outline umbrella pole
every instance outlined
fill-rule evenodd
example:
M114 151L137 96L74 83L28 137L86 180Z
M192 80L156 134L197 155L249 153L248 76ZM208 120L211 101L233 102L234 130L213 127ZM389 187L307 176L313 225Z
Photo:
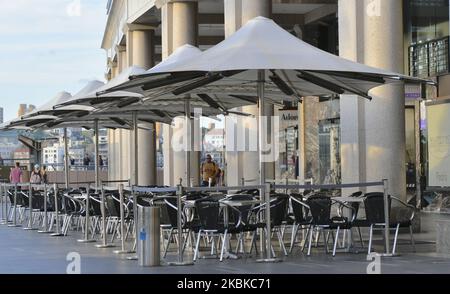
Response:
M138 145L139 141L138 136L138 116L137 112L133 112L133 116L132 118L133 122L134 140L134 147L133 145L134 151L134 167L133 174L134 172L133 179L133 183L136 187L138 185L139 181L138 182L139 177L138 172L139 165L138 154Z
M133 145L134 151L133 155L134 159L134 165L132 179L132 187L131 187L133 203L133 210L134 226L135 242L135 246L137 246L139 238L138 231L138 216L137 197L137 193L134 192L134 186L138 186L139 182L138 170L139 166L138 153L138 145L139 141L138 136L138 115L137 111L133 111L132 115L133 131L133 137L134 142ZM134 255L126 258L128 260L138 260L138 255ZM134 253L134 249L129 252Z
M266 248L266 258L258 260L258 262L280 262L280 260L272 257L271 250L271 238L270 195L270 185L265 185L265 165L263 161L263 147L267 134L267 130L263 128L264 124L265 114L265 70L258 70L258 83L257 88L259 103L259 161L260 175L260 185L265 187L262 191L264 191L260 197L262 204L265 200L265 218L266 226L265 230ZM263 235L264 231L261 229L261 239L263 239Z
M98 191L99 183L99 126L97 118L94 122L95 140L95 189L96 193Z
M67 128L64 128L64 162L65 180L65 188L68 189L69 189L70 181L69 160L69 156L68 139L68 135Z
M186 131L186 138L187 142L185 148L186 148L185 153L185 159L186 161L185 165L186 183L186 187L190 187L190 177L191 179L190 170L190 156L191 158L190 150L192 145L191 136L191 115L190 98L188 95L185 100L185 109Z

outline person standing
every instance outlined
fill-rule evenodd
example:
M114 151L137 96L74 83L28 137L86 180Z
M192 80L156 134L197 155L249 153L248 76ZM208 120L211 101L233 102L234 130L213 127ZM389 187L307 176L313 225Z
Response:
M42 166L40 173L41 180L42 184L48 184L48 175L46 169L48 168L44 165L45 166Z
M220 171L216 163L212 160L212 157L209 153L206 157L206 161L202 163L201 168L201 170L202 186L206 187L209 186L209 181L211 181L211 186L215 186L216 184L216 179Z
M37 163L34 167L34 169L31 173L30 178L30 183L35 184L41 184L41 174L40 167Z
M83 161L83 165L85 166L86 170L89 170L90 160L90 159L87 153L86 153L84 158Z
M10 183L13 184L17 184L21 183L22 179L22 171L20 168L20 163L18 162L16 162L15 167L11 169L10 174Z
M99 155L99 166L102 170L104 163L103 159L101 155Z

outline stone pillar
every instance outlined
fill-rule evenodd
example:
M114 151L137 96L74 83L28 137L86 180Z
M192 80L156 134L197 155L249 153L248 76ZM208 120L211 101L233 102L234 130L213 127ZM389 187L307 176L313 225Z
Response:
M406 201L405 146L405 117L404 84L382 86L372 91L374 100L366 105L365 117L366 127L366 173L368 182L385 178L389 180L389 193ZM364 36L365 34L364 51L365 64L396 72L402 72L404 68L403 63L403 2L396 0L372 1L365 0Z
M272 14L272 0L262 0L258 1L250 0L224 0L225 22L225 27L226 37L231 35L250 20L258 16L262 16L270 18ZM259 152L226 152L227 172L226 176L228 185L241 185L241 178L248 180L256 180L252 182L247 182L247 184L259 184ZM275 163L266 163L265 173L267 179L273 179L275 176ZM247 106L240 109L243 112L251 114L258 118L258 106ZM266 104L266 111L265 115L269 117L273 116L273 106ZM245 162L245 165L239 163Z
M405 153L405 127L404 88L403 84L382 86L370 91L374 99L370 102L354 97L342 97L341 101L342 171L342 181L378 181L385 178L389 180L389 192L393 195L405 200L406 196ZM392 0L377 1L367 0L339 0L340 52L342 56L372 66L396 72L403 72L403 37L402 1ZM374 190L379 191L379 187L367 190Z
M120 137L121 139L121 130L108 130L108 140L109 144L108 149L108 180L118 180L121 176L122 164L120 158L121 142ZM114 79L119 73L120 68L118 62L113 62L111 69L111 79ZM120 60L120 54L117 50L117 59Z
M171 1L163 6L161 11L162 21L162 45L163 59L167 58L177 48L186 44L197 46L198 26L198 5L197 1ZM169 125L164 125L163 129L164 143L164 184L172 186L179 184L179 178L183 179L183 185L189 185L189 181L186 177L185 172L185 152L174 152L171 146L171 138L174 133L180 131L180 129L173 128ZM199 185L200 167L200 152L191 152L191 178L194 178L194 184Z
M341 134L341 177L342 183L349 183L366 182L365 121L364 123L365 111L365 103L364 98L353 95L342 95L340 100ZM364 63L364 52L363 48L364 44L364 2L360 0L339 0L339 51L341 57L358 62ZM352 189L345 189L344 194L349 194L362 189L354 188Z
M138 124L139 126L146 129L138 129L138 184L144 186L155 185L157 172L156 165L156 147L155 124L147 123ZM153 39L154 35L154 30L150 28L143 30L127 30L127 46L128 66L139 66L148 69L154 66L154 43ZM126 167L130 177L131 173L131 170L134 166L134 140L131 132L127 131L124 140L124 145L128 146L125 154L130 154L129 155L132 159L127 161L133 163ZM128 155L125 155L124 158L128 159ZM136 182L134 178L132 182Z

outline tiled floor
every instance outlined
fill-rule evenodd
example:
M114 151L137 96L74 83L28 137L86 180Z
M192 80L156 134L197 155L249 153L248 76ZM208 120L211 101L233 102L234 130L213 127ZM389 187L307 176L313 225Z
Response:
M66 273L66 269L69 263L66 259L68 253L73 252L79 253L81 257L81 273L106 273L119 274L130 273L149 274L153 273L164 274L246 274L254 273L299 274L321 274L325 273L334 274L365 274L369 264L365 253L355 254L347 254L341 253L334 257L324 254L322 250L315 250L310 257L298 252L287 258L283 258L283 262L266 264L256 262L253 258L234 260L226 260L222 263L215 259L202 259L192 266L182 267L164 266L152 268L143 268L138 266L137 261L129 261L123 256L115 255L112 251L118 248L96 249L93 243L81 244L76 241L80 236L75 234L67 237L56 237L40 234L35 231L26 231L20 228L12 228L0 225L0 273ZM425 273L429 274L442 273L450 274L450 256L435 255L434 235L432 230L436 215L425 214L422 218L424 232L416 236L418 242L417 253L412 253L409 245L399 245L400 256L392 258L382 258L381 263L381 272L389 274L406 274ZM407 244L407 235L401 235L401 244ZM175 252L171 252L167 260L176 260Z

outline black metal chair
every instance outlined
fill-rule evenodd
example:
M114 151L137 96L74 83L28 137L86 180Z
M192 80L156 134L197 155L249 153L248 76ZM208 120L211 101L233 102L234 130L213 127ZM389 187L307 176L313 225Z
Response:
M322 232L326 253L328 253L328 241L330 233L334 233L336 230L336 234L334 238L333 255L334 257L336 254L337 244L339 237L340 230L351 229L351 224L354 218L354 208L346 204L324 195L319 194L308 197L307 204L309 206L312 219L310 225L309 234L308 257L311 253L311 248L314 231L318 231L319 237ZM350 219L339 215L340 216L331 217L332 205L336 204L341 207L345 207L353 211ZM329 231L326 237L325 235L325 231Z
M222 237L222 244L220 256L220 261L223 261L224 254L225 250L228 233L236 233L239 231L232 228L227 227L222 223L220 221L220 205L218 201L212 200L207 198L198 200L195 203L196 210L199 218L199 227L193 230L198 234L197 237L193 260L196 261L199 254L199 250L200 240L202 236L209 238L211 238L211 253L212 255L215 249L217 255L217 247L215 239L218 236L219 242Z
M171 243L174 237L178 231L178 205L176 196L168 196L163 198L165 205L170 226L167 241L164 247L164 251L163 256L165 258L169 249ZM194 221L188 221L182 206L181 212L182 220L181 218L182 224L182 234L186 235L182 241L182 250L184 252L187 242L188 238L190 237L192 231L200 225ZM181 242L179 239L178 242Z
M286 256L289 255L284 244L284 238L283 233L282 226L284 226L287 218L289 196L284 194L277 194L270 202L270 214L271 228L272 232L269 232L272 237L272 233L274 233L277 235L278 241L281 249ZM266 234L269 234L266 230L266 222L262 221L264 212L265 214L266 203L258 206L253 209L256 213L256 218L257 222L248 226L255 230L254 238L256 233L256 229L260 228L264 229ZM272 245L271 244L272 255L276 256L275 253Z
M388 204L389 218L390 222L388 226L388 230L395 230L395 234L393 244L392 254L395 254L399 230L401 228L409 228L410 231L411 243L415 251L415 245L412 227L412 223L415 213L415 207L407 204L395 197L388 195ZM373 235L373 230L385 230L386 226L384 200L384 193L372 193L366 194L364 202L366 214L366 218L369 224L369 236L368 255L372 251ZM393 218L392 200L409 210L410 216L406 218L397 217Z
M303 200L302 196L297 194L295 195L291 195L290 200L290 204L293 212L294 220L292 229L291 242L290 246L289 253L292 253L298 233L299 231L306 232L306 237L308 234L308 230L311 223L311 217L308 217L310 208ZM304 239L303 248L306 243Z

